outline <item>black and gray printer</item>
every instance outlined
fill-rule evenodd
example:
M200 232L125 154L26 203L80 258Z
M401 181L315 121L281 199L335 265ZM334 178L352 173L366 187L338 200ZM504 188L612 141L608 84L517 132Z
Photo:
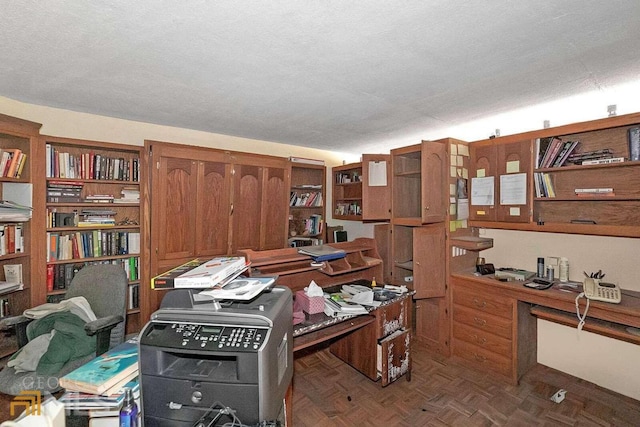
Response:
M198 421L207 418L220 417L221 423L231 421L229 410L245 425L279 421L284 425L284 396L293 376L292 294L288 288L277 286L248 302L218 302L210 300L200 301L196 290L173 290L165 296L160 307L141 331L139 342L139 361L142 409L145 427L217 425Z

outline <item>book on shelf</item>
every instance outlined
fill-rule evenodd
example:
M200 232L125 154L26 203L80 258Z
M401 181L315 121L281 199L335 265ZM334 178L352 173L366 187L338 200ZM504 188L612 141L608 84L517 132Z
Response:
M625 159L624 157L614 157L616 158L611 157L613 158L596 159L592 160L588 160L582 161L581 165L596 165L607 164L622 163L626 160Z
M5 277L5 281L9 282L18 283L23 283L23 273L22 264L4 264L3 267Z
M317 262L328 261L343 258L346 256L346 252L341 249L337 249L328 245L317 245L305 247L298 249L298 253L310 256L313 260Z
M188 262L153 278L152 285L152 289L183 288L211 288L232 276L236 277L249 267L244 257L217 257L207 261L193 260Z
M60 378L60 385L70 391L74 391L95 394L99 394L108 393L110 389L118 384L123 384L135 378L138 374L138 352L137 343L130 340L119 345Z

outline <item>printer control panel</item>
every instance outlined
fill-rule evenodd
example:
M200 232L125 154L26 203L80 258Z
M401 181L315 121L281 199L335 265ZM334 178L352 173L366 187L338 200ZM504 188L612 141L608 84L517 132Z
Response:
M257 352L265 341L269 328L261 328L241 326L217 325L207 325L175 322L167 324L157 323L149 330L141 340L142 344L146 343L170 347L191 349L195 350L228 351L239 352L237 351Z

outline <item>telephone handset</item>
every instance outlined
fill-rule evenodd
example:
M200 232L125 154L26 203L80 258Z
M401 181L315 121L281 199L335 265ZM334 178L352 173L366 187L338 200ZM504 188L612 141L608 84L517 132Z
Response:
M592 278L586 278L583 286L585 297L589 299L613 303L621 303L621 292L619 287L615 284L602 282L598 279Z

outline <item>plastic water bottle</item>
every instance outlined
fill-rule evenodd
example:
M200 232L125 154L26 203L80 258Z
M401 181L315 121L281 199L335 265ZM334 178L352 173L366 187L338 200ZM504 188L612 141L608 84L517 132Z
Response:
M568 282L569 278L569 262L567 258L561 257L559 263L559 280L562 282Z
M119 414L119 427L138 427L138 409L137 405L133 396L133 392L131 388L124 388L125 396L123 404Z

